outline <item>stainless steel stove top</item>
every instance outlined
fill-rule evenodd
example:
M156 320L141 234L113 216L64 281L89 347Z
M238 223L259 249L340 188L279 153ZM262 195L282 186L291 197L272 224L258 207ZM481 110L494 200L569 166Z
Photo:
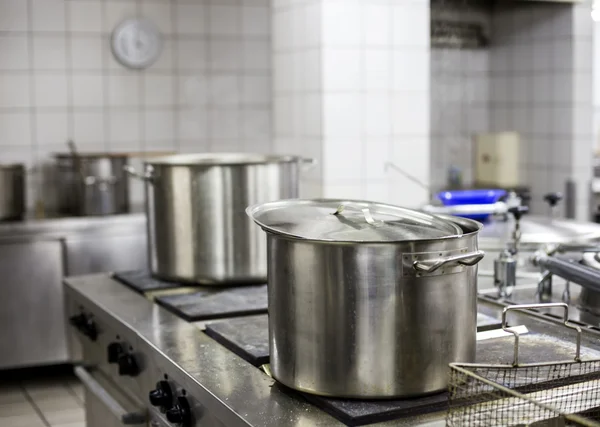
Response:
M223 319L190 323L178 317L114 279L108 274L66 279L67 312L71 319L76 318L77 343L81 343L85 365L90 366L91 373L97 373L120 387L141 410L147 412L149 419L157 425L190 427L197 426L328 426L361 425L367 420L377 426L445 425L445 399L433 398L422 406L433 414L410 416L410 411L403 413L403 417L379 422L377 418L359 418L368 413L376 412L391 402L367 402L357 406L355 402L330 400L326 405L281 387L261 369L262 362L253 363L241 357L202 330L223 323ZM560 327L555 313L516 313L510 318L511 324L526 324L533 336L544 335L568 346L573 340L571 333ZM513 302L535 302L532 279L522 279L510 302L493 298L493 292L483 291L478 310L489 319L499 319L503 307ZM161 379L173 394L172 401L189 406L189 422L179 423L148 402L148 393L156 390ZM598 319L591 319L593 327L586 327L582 344L590 350L600 350ZM331 414L343 410L354 413L359 421L355 423ZM507 354L490 353L495 359L510 359L511 345L510 340L507 346L501 346ZM573 309L572 319L583 322L586 314ZM480 277L481 289L491 286L491 278ZM556 299L561 299L562 291L557 278L555 286ZM572 285L571 298L576 300L578 287ZM116 357L111 360L111 349L117 349ZM537 347L533 346L531 356L535 356Z
M581 306L579 299L582 291L581 287L573 284L569 284L564 279L554 276L552 286L552 293L546 297L539 296L537 281L531 277L523 279L519 279L519 286L517 286L511 296L503 298L498 297L495 289L491 288L479 290L479 300L502 306L519 304L563 302L569 304L569 317L570 321L584 328L594 334L598 334L600 338L600 316ZM550 308L552 309L535 310L542 315L560 321L563 316L562 310L557 308Z

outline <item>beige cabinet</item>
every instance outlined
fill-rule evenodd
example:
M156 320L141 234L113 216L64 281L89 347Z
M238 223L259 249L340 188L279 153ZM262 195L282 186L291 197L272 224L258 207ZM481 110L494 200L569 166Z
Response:
M479 186L485 186L505 188L517 187L520 183L519 176L519 165L520 137L518 133L514 132L504 132L500 133L477 134L474 138L475 162L475 183Z

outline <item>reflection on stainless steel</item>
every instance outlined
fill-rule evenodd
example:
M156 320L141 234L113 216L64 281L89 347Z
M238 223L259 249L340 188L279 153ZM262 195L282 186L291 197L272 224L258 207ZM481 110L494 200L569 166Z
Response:
M0 352L0 368L11 368L56 363L70 362L65 324L63 318L64 306L61 282L63 275L84 274L121 269L143 269L146 264L145 220L143 215L123 215L125 216L73 218L0 224L0 271L3 293L8 296L0 301L2 324L0 328L0 342L5 344Z
M516 284L517 268L517 260L511 252L507 251L503 251L497 259L494 260L494 275L495 285L498 290L499 295L503 297L510 296Z
M531 215L522 217L520 221L521 236L519 244L519 254L517 258L517 274L540 271L535 267L528 260L535 251L548 244L559 244L565 247L564 251L571 251L570 246L576 250L580 247L591 247L600 241L600 224L570 220L551 218ZM511 240L514 227L514 218L506 221L495 220L485 224L479 239L479 246L487 255L480 265L480 269L487 270L493 270L493 262L506 247L507 243Z
M315 394L340 397L382 398L396 396L413 396L442 390L447 386L446 369L451 360L473 361L475 357L476 311L476 264L484 254L477 251L477 235L481 226L473 221L461 220L462 235L449 238L409 241L330 241L301 239L271 231L267 233L269 272L270 367L274 378L289 387ZM312 223L320 223L319 206L315 208ZM353 230L340 230L341 235L356 236ZM326 201L321 203L337 206L338 201ZM447 216L445 220L460 221ZM365 236L372 235L368 227Z
M419 277L415 274L397 279L400 272L392 267L406 249L393 245L332 246L279 238L271 233L268 237L269 259L269 313L271 325L271 367L274 377L288 386L313 393L337 396L362 396L377 397L421 394L443 389L446 385L445 371L449 360L473 360L475 348L475 299L476 285L468 279L468 270L462 266L452 274ZM416 247L415 252L447 252L456 246L433 242L427 249Z
M86 425L90 427L97 426L107 426L106 415L112 416L119 425L137 425L144 424L147 418L144 410L131 411L122 404L121 399L116 399L112 394L116 394L114 391L111 393L103 383L103 381L98 379L84 367L78 366L73 370L75 374L85 388L86 394L86 404L90 406L90 401L96 400L99 405L104 407L103 415L99 419L87 420Z
M600 292L600 270L585 266L569 259L565 259L554 256L548 256L542 252L537 252L532 259L534 264L541 267L550 273L564 278L585 288L596 292Z
M107 215L120 214L129 212L129 186L127 177L123 170L128 161L129 155L125 154L96 153L92 154L71 153L56 155L58 171L58 182L60 190L59 209L60 213L71 215Z
M600 292L585 288L581 290L578 302L579 306L583 309L594 314L600 315ZM596 270L600 271L600 251L596 252L592 252L584 253L582 257L582 263Z
M63 363L69 360L65 327L62 321L64 306L61 286L62 272L62 249L60 240L50 241L41 241L4 244L0 242L0 275L2 282L3 298L0 299L0 316L2 320L0 327L0 368L11 368L53 363Z
M252 204L298 196L299 167L304 159L288 156L266 156L254 154L214 153L201 155L181 155L155 159L146 162L147 211L149 220L150 263L153 274L163 278L203 283L252 282L264 282L266 278L266 242L261 232L245 214L245 208Z
M495 215L504 215L508 213L509 206L503 202L497 202L493 204L480 205L467 205L445 206L441 206L427 205L421 208L426 212L437 214L460 215L488 214Z
M24 216L25 210L25 169L23 165L18 164L12 165L0 165L0 220L5 220L20 219Z
M480 296L486 300L496 300L507 305L528 303L541 302L538 292L537 280L525 278L517 278L517 284L512 295L508 298L498 299L495 290L489 289L480 292ZM571 301L569 305L569 317L571 320L591 325L597 328L600 337L600 316L593 313L580 305L579 300L584 290L579 286L572 286L570 291L571 297ZM564 288L567 282L560 277L556 277L554 283L551 296L543 302L563 302L563 296ZM542 313L549 313L557 319L562 319L563 310L555 308L539 310ZM479 283L485 287L490 279L480 277Z
M493 330L485 331L477 333L477 341L483 341L485 340L499 338L512 336L515 335L511 332L500 329L495 329ZM509 328L521 335L527 334L529 331L525 325L516 326Z
M600 240L600 224L593 223L536 216L524 216L520 221L521 234L520 249L538 249L542 244L561 243L587 243ZM514 229L514 219L506 221L493 221L485 225L480 237L480 247L484 250L497 248L503 250Z

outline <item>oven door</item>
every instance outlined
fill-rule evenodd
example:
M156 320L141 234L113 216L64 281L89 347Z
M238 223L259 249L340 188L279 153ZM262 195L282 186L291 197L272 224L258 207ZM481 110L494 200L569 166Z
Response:
M91 372L82 366L77 366L74 370L76 375L83 384L85 392L86 427L111 427L134 426L148 426L148 421L147 410L140 404L133 401L115 386L98 371Z

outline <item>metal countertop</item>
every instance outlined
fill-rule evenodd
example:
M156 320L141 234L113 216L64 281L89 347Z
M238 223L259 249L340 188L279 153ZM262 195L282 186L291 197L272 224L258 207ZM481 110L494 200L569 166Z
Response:
M138 337L141 349L154 356L156 363L175 366L191 395L201 398L204 404L228 426L251 426L278 427L284 425L303 427L314 426L340 426L344 425L312 404L286 394L277 387L274 380L203 333L198 326L180 319L111 278L109 273L64 279L67 297L82 304L109 323L116 322L124 325ZM532 330L549 333L564 339L571 339L569 330L558 330L557 325L543 318L536 319L520 312L511 316L512 321L527 325ZM375 424L377 426L445 426L445 411L433 414ZM478 310L485 314L498 317L502 307L482 302ZM598 338L584 334L582 344L589 347L598 348ZM491 278L481 278L484 289Z
M127 214L103 216L63 217L40 219L27 219L20 221L0 222L0 240L43 240L64 238L72 234L91 233L98 231L105 230L109 228L119 232L120 228L126 229L130 232L132 226L137 226L145 232L146 220L144 213L135 212Z
M345 425L312 404L283 392L275 384L274 380L203 333L198 326L180 319L111 278L108 273L64 279L67 296L78 302L83 302L97 314L101 313L105 321L117 321L136 333L139 339L138 345L146 346L146 351L154 354L158 364L168 363L175 366L186 379L186 388L190 394L201 397L209 410L217 415L228 426L252 426L279 427L283 425L300 427L319 426L325 427ZM374 424L378 426L445 426L444 413Z

